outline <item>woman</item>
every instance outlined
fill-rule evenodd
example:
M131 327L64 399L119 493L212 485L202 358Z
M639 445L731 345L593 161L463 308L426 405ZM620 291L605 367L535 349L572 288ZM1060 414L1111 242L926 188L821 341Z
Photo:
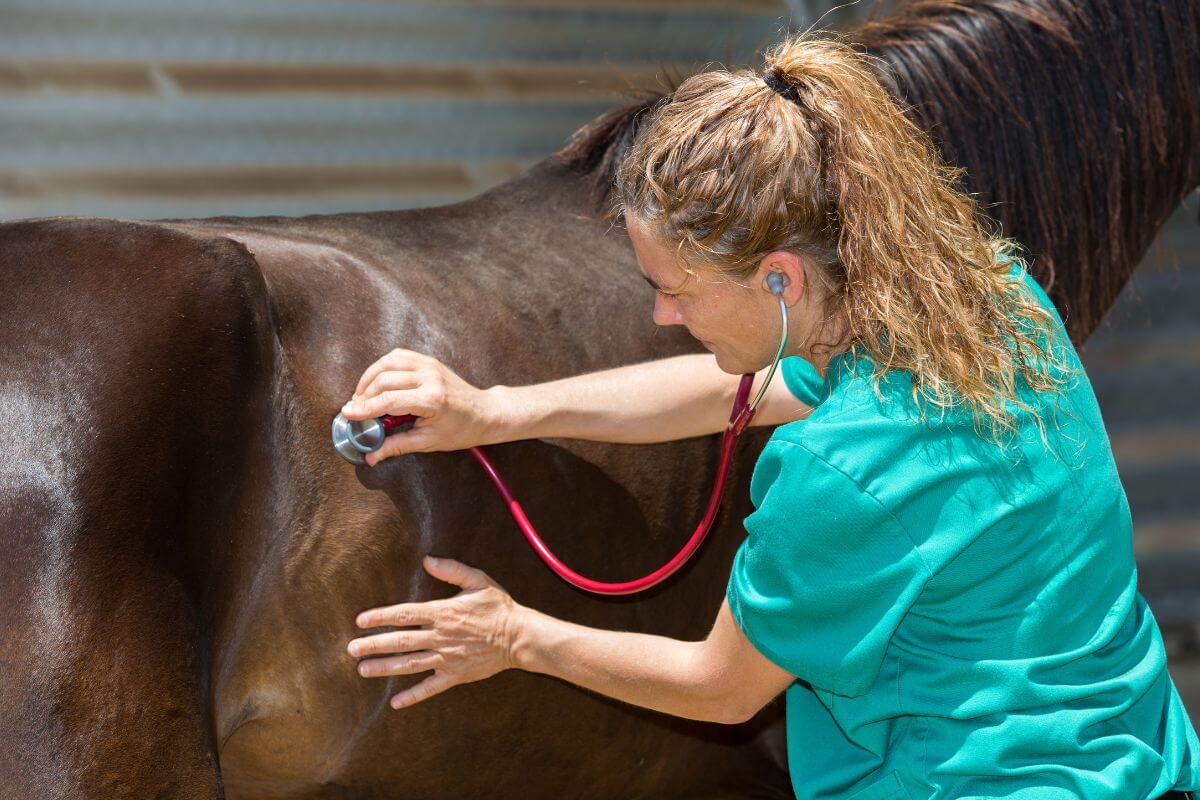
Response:
M751 479L752 513L713 629L702 642L584 628L518 605L488 575L453 560L426 558L427 572L463 588L454 598L371 609L358 616L359 627L422 626L417 630L362 636L347 645L365 677L434 672L392 699L396 709L511 667L546 673L636 705L701 720L739 723L786 690L789 765L798 797L1151 798L1200 788L1200 744L1165 667L1162 637L1136 586L1130 515L1092 390L1051 302L1025 271L1012 241L990 233L973 200L954 188L960 172L941 164L928 138L892 102L861 55L840 40L803 35L779 44L766 56L766 73L714 71L693 76L658 106L620 169L615 196L643 273L656 291L655 323L683 325L715 355L666 360L531 387L476 390L431 358L396 350L367 369L344 413L352 419L409 412L423 417L411 432L393 437L368 460L542 435L650 442L649 427L680 413L667 404L703 410L671 428L681 436L720 430L736 374L764 369L777 347L777 301L765 283L771 272L784 275L790 344L778 384L756 421L776 425ZM636 392L659 400L630 431L614 401L658 380L663 390ZM797 419L793 395L812 411Z

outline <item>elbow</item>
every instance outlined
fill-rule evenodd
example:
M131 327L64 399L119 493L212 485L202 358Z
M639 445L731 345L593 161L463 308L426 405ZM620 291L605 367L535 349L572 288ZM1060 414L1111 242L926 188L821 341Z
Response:
M744 697L740 697L729 691L721 690L711 686L700 685L695 687L685 705L672 713L702 722L726 725L736 725L744 723L753 718L759 709L751 706Z
M724 696L715 706L709 721L726 725L736 725L748 722L756 716L763 706L759 703L749 701L745 697Z
M702 713L695 716L706 721L727 725L739 725L752 720L779 692L771 691L766 680L752 670L741 668L738 664L697 657L689 673L689 692L695 700L695 708Z
M698 682L693 696L696 700L693 717L704 721L726 725L736 725L745 723L754 718L771 698L763 698L762 692L754 691L742 681L734 681L732 687L729 680L713 680L711 676Z
M751 720L758 711L752 711L747 713L743 710L733 707L725 710L719 716L719 718L711 721L726 725L736 725L743 724Z

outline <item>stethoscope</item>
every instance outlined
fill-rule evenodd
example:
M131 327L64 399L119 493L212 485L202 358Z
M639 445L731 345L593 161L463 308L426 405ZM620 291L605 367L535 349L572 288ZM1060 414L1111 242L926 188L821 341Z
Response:
M718 512L734 446L738 438L751 421L778 367L787 345L788 309L782 295L789 281L783 273L771 272L766 279L767 287L778 298L782 320L782 329L779 347L764 381L752 402L746 403L756 373L745 373L741 378L729 421L724 431L718 470L708 505L696 530L676 555L660 568L640 578L624 582L601 582L584 577L570 568L552 553L530 523L523 510L492 463L478 446L469 449L492 481L519 527L535 551L554 572L573 585L590 592L607 595L632 594L649 588L663 581L681 568L699 547L708 533ZM333 448L347 461L357 465L365 464L365 454L378 450L389 434L415 422L417 417L410 414L382 417L359 421L349 421L339 412L332 421Z

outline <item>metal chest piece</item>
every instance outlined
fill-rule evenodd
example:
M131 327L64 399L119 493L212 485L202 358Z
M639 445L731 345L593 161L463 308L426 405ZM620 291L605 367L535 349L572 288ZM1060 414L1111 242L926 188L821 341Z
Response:
M344 460L357 465L365 464L365 454L378 450L385 440L386 430L379 419L368 419L360 421L349 421L340 412L332 419L331 432L334 449Z

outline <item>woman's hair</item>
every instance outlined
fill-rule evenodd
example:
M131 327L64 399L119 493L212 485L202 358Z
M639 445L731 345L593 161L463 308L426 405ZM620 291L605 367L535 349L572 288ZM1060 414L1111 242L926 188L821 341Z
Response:
M1033 411L1016 397L1018 375L1034 390L1059 389L1054 370L1064 368L1049 346L1055 319L1022 285L1008 277L1013 261L1022 263L1017 241L994 234L971 196L954 187L963 170L943 164L928 136L909 120L874 75L867 57L836 36L825 38L807 32L777 44L765 54L766 72L714 70L692 76L659 102L617 173L613 211L643 219L659 239L675 247L682 269L694 275L693 266L738 281L750 278L763 257L780 248L808 258L829 290L823 329L836 315L848 322L849 343L874 363L876 379L887 370L906 370L913 375L913 396L944 410L964 405L995 434L1016 428L1009 403ZM836 343L807 343L812 352Z

